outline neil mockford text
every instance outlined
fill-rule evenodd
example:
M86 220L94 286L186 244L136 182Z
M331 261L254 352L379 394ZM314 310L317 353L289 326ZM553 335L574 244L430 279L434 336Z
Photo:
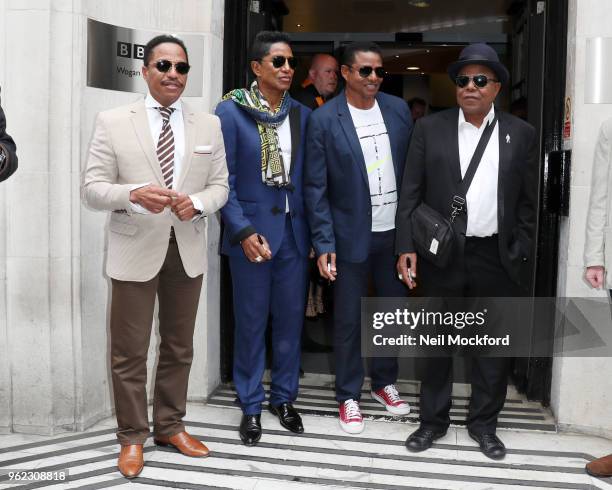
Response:
M451 312L427 311L423 309L416 311L398 308L394 311L372 313L372 327L376 330L380 330L386 327L400 327L407 328L412 331L419 327L451 327L458 330L462 330L466 327L481 327L485 325L487 310L472 312ZM376 333L372 337L372 341L375 346L469 346L510 346L510 335L492 336L471 331L467 336L457 333L449 333L443 334L430 332L417 334L416 332L398 334L396 330L395 332Z

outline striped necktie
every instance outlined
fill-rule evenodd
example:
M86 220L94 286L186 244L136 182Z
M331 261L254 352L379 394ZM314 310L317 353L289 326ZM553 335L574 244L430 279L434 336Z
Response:
M166 186L170 189L173 185L174 161L174 151L175 149L173 132L170 123L170 116L175 109L166 107L157 107L157 109L161 114L163 121L162 127L157 146L157 154L163 177Z

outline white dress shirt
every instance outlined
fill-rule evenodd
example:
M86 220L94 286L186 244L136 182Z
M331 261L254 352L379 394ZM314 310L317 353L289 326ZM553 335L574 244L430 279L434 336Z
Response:
M372 223L371 232L381 232L395 229L395 217L397 206L397 191L396 180L389 137L378 103L375 101L374 107L366 110L356 108L348 104L351 117L359 139L368 175L372 212Z
M288 115L281 125L276 128L279 142L279 146L282 157L286 175L289 176L291 167L291 157L292 147L291 134L290 119ZM286 197L286 212L290 212L288 200L288 197Z
M497 200L499 160L499 124L496 124L466 196L467 204L467 236L486 237L498 233ZM479 128L466 121L463 111L459 108L458 129L458 138L461 172L462 178L466 172L481 136L488 124L495 116L493 105Z
M174 144L173 183L178 182L185 153L185 134L182 104L180 99L168 107L174 109L170 117L170 125L172 129L174 140ZM163 118L158 109L163 105L156 101L149 92L145 99L145 106L151 134L155 147L155 155L157 148L157 143L162 130L163 122ZM150 214L150 212L139 204L131 203L133 212L144 214ZM202 211L203 205L197 197L190 196L196 210ZM134 184L131 190L134 190L150 184L150 183ZM201 217L198 215L193 218Z

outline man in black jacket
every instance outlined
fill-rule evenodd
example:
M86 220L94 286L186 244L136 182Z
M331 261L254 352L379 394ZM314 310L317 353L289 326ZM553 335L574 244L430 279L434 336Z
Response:
M0 105L0 182L5 180L9 177L16 171L18 163L16 152L16 146L13 140L6 132L6 121L4 113Z
M449 66L448 72L456 87L458 107L420 119L415 126L407 158L396 221L396 253L400 256L397 266L399 274L410 288L415 287L418 264L418 280L426 297L509 297L525 295L530 285L535 234L538 183L536 133L531 125L494 107L493 103L501 88L509 79L508 71L500 62L494 50L485 44L476 44L465 47L458 60ZM490 123L493 129L466 197L467 214L455 222L456 245L448 265L440 268L417 253L413 241L411 215L422 201L449 219L454 197L470 163L481 136ZM470 436L479 443L481 451L490 458L499 459L505 457L505 447L496 435L497 419L505 401L510 358L474 357L472 361L472 393L467 425ZM423 451L445 434L450 423L452 380L452 357L440 357L424 361L420 400L420 428L405 442L410 451Z
M335 95L338 83L338 62L331 54L319 53L314 56L308 73L308 77L302 84L300 88L291 94L294 99L313 110L321 106Z

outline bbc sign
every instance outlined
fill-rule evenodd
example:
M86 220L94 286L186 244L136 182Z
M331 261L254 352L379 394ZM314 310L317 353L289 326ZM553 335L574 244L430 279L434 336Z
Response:
M144 58L144 51L145 45L138 44L134 44L125 42L117 41L117 56L123 58L131 58L141 60Z
M165 32L147 31L116 26L91 19L87 19L87 85L91 87L128 92L147 93L147 87L141 73L145 45L152 38ZM178 35L184 42L188 51L191 68L187 85L183 95L194 97L202 96L203 78L204 42L204 35Z

